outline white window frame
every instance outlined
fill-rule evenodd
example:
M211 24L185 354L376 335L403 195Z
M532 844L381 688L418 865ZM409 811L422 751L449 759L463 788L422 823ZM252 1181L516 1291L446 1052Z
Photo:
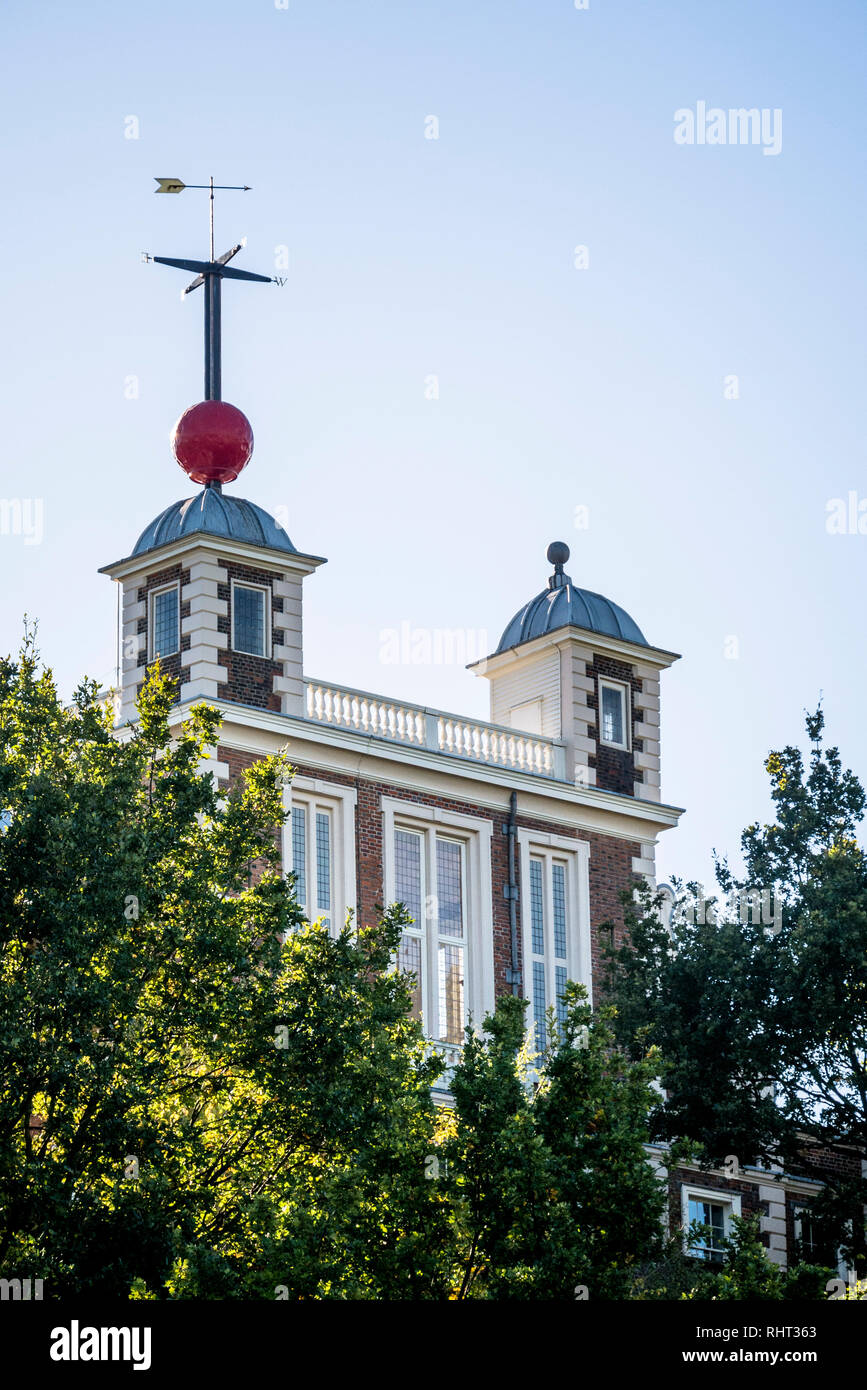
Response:
M520 861L522 940L522 959L525 997L532 1001L532 967L533 963L530 860L537 857L544 859L543 890L546 896L546 922L552 923L552 861L564 862L566 870L566 957L567 979L584 984L588 992L588 1002L592 1005L593 995L589 892L589 842L551 833L545 833L519 828L517 833ZM545 951L546 998L553 1003L556 996L554 951ZM528 1033L532 1030L535 1021L532 1006L527 1019Z
M603 677L598 677L598 736L599 744L624 751L629 751L631 744L631 713L630 686L626 683ZM619 693L621 697L623 710L623 724L625 739L624 743L604 738L603 733L603 697L602 692L605 687Z
M251 655L260 659L271 659L273 614L272 591L270 586L232 577L231 583L231 595L230 640L231 650L235 651L242 655ZM264 650L262 654L247 652L235 646L235 595L237 587L259 591L264 595L263 613L264 621Z
M181 651L181 623L180 600L180 586L178 580L150 589L148 596L148 658L150 662L158 659L154 649L155 627L155 600L157 596L173 590L177 596L177 622L178 644L171 652L162 652L158 654L160 658L171 656Z
M315 815L317 809L329 812L331 817L331 891L332 905L327 914L330 919L330 934L336 937L345 923L349 911L356 912L356 884L355 817L357 798L355 790L314 778L296 776L290 784L284 786L284 807L290 814L284 822L281 839L282 860L288 874L293 868L293 853L291 812L293 806L302 806L307 813L307 864L308 884L316 871L315 838Z
M436 836L460 842L464 848L465 951L464 996L465 1025L471 1022L480 1031L486 1013L492 1013L495 1007L491 854L493 823L489 819L464 815L438 807L419 805L407 800L382 796L384 900L389 905L396 902L394 834L398 828L423 835L424 886L436 883ZM427 965L422 1004L426 1031L433 1046L451 1057L459 1051L457 1047L437 1038L438 980L436 950L440 940L438 932L425 930L423 942ZM427 1032L427 1025L432 1016L435 1024L433 1032Z
M714 1203L722 1207L724 1224L723 1234L726 1239L730 1239L733 1232L732 1217L741 1217L741 1194L713 1189L707 1189L684 1183L681 1187L681 1210L684 1250L685 1254L693 1258L709 1261L707 1256L698 1253L695 1247L689 1245L689 1230L691 1223L689 1215L689 1199Z

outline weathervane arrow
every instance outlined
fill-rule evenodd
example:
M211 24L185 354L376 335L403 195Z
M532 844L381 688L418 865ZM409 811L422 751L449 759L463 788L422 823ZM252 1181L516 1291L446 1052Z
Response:
M215 185L212 177L207 185L186 185L180 179L156 178L156 193L180 193L187 188L208 189L210 208L210 259L205 261L144 255L144 259L195 273L195 278L182 293L182 298L201 285L205 287L204 305L205 353L205 400L221 400L221 282L223 278L254 282L283 284L283 280L237 269L226 264L247 244L244 239L218 258L214 255L214 189L250 191L250 186L235 186Z
M158 186L153 192L158 193L179 193L188 188L246 191L251 191L251 186L236 186L214 185L212 180L206 185L186 185L181 180L173 178L163 178L155 177Z

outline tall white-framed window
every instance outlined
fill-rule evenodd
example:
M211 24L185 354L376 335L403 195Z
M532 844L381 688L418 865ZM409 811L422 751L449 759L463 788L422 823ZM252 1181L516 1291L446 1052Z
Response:
M176 582L151 590L149 596L149 660L172 655L180 650L179 584Z
M592 975L589 908L589 843L571 838L519 829L518 836L521 870L521 889L524 980L524 994L530 1001L529 1025L534 1029L534 1046L540 1051L547 1039L547 1009L554 1007L558 1020L564 1017L562 997L568 979L585 984L592 1004Z
M681 1189L682 1222L684 1233L685 1252L690 1256L709 1261L722 1261L725 1253L723 1242L732 1236L732 1217L741 1215L741 1194L683 1185ZM696 1222L707 1229L691 1240L689 1235L690 1227Z
M630 746L630 695L629 688L626 684L600 677L598 681L598 730L600 742L609 746L627 751Z
M355 869L355 791L316 779L296 777L285 790L285 804L290 814L283 830L283 862L296 876L296 898L308 921L324 919L333 936L343 927L348 912L356 908Z
M422 1019L427 1038L450 1049L462 1045L466 1024L472 1017L480 1027L484 1014L494 1007L493 930L491 888L491 820L449 813L442 808L419 806L403 799L382 797L385 895L387 903L403 902L413 919L402 934L396 965L413 976L412 1005L414 1014Z
M232 649L239 652L269 658L271 654L271 589L267 587L233 579L231 584L232 616Z

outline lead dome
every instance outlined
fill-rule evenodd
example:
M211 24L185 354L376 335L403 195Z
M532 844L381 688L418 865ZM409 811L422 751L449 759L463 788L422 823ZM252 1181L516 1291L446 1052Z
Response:
M547 559L554 566L554 572L549 579L547 588L530 600L507 624L496 650L498 654L564 627L574 626L637 645L648 646L647 640L631 616L621 607L602 595L576 586L564 569L571 552L565 542L557 541L548 546Z
M132 554L139 555L195 533L199 532L274 550L281 550L294 554L298 553L285 530L262 508L244 499L224 494L211 485L193 497L174 503L153 520L139 536Z

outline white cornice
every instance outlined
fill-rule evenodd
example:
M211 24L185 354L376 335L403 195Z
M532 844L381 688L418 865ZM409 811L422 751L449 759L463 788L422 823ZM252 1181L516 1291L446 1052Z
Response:
M498 673L505 668L532 658L540 653L553 647L559 648L573 643L610 653L633 664L644 663L664 670L680 658L680 654L657 648L639 645L571 625L555 629L548 633L502 652L490 655L476 662L468 664L467 668L480 677Z
M392 741L303 718L207 698L206 702L219 710L224 721L218 743L244 751L264 753L289 743L290 758L330 771L374 780L385 780L410 790L447 795L496 810L506 809L512 789L522 794L522 813L634 842L655 840L657 833L677 825L683 808L630 798L590 787L582 787L441 752ZM179 722L198 699L194 698L175 708L171 722Z
M114 579L124 579L139 572L149 572L161 569L174 560L196 550L233 556L260 566L264 564L284 570L308 574L327 561L321 557L248 544L198 531L138 555L131 556L100 568L98 572L107 574Z

